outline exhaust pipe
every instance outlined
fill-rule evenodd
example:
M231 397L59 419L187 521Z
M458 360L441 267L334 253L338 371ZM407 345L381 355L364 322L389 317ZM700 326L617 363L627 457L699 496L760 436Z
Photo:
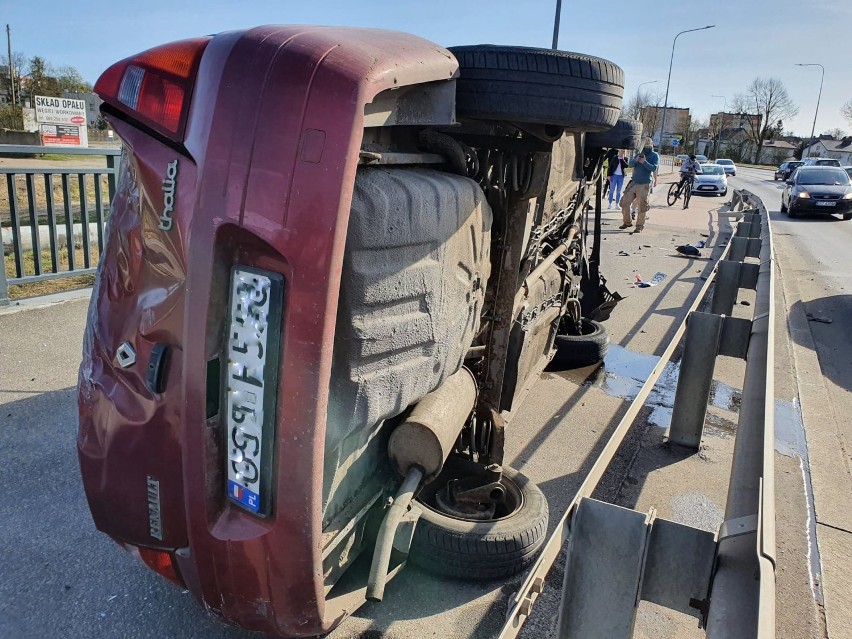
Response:
M474 406L477 393L476 383L472 373L467 368L463 368L446 379L442 385L422 398L405 421L392 432L388 445L389 457L397 472L404 478L412 466L418 466L423 470L425 482L432 481L439 474Z
M366 598L371 601L382 601L395 533L402 518L407 511L417 489L422 481L431 481L439 474L474 406L476 397L476 384L472 373L463 367L458 372L446 379L442 385L422 398L405 421L397 427L391 435L388 446L390 458L397 472L405 478L381 525L377 538L368 579Z

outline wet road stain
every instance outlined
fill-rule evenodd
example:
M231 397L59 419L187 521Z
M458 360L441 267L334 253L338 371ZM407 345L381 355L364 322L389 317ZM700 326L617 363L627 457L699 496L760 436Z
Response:
M599 388L608 395L629 401L633 400L660 360L657 356L634 352L617 345L611 345L602 365L551 373L581 386ZM651 409L647 422L661 428L668 428L671 420L679 373L679 363L668 362L644 405ZM741 391L715 380L711 387L709 404L720 409L738 413L741 400ZM736 427L732 422L708 413L708 424L730 432Z

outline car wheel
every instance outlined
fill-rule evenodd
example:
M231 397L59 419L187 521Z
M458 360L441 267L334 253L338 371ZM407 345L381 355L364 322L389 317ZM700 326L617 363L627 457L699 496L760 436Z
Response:
M436 497L449 481L444 473L422 491L416 501L423 511L415 528L410 557L414 564L429 572L462 579L486 580L509 577L522 571L532 564L546 537L548 521L548 505L544 494L532 481L514 469L504 465L501 480L506 496L491 518L466 518L458 514L449 515L440 510Z
M563 334L557 335L555 339L556 353L548 366L548 370L566 370L590 365L602 361L607 354L609 342L607 329L604 325L597 321L581 318L581 335Z
M786 206L782 198L780 207L780 211L783 213L787 213L788 211L787 204Z
M728 191L726 188L720 195L723 197L725 197L727 195Z
M641 141L643 126L640 121L628 118L620 118L614 127L604 132L592 133L588 133L585 138L585 149L607 148L624 149L635 149L639 148Z
M616 125L621 110L624 88L624 74L622 69L613 63L597 57L562 51L523 47L488 45L450 47L459 64L459 77L456 83L456 112L461 117L524 123L549 124L587 132L603 132Z
M852 213L845 213L842 215L842 219L846 221L851 220L852 220Z

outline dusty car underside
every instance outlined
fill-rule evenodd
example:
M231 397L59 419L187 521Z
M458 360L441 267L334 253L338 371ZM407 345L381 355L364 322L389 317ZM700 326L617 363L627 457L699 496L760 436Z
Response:
M327 631L366 599L381 600L386 582L408 559L450 577L489 579L513 575L532 563L547 530L547 502L539 489L504 462L504 442L525 392L556 353L569 360L618 302L599 273L600 191L604 147L635 147L640 131L620 121L622 70L606 60L565 52L486 45L446 49L412 36L384 31L314 27L263 27L155 49L110 68L98 83L106 115L126 145L121 177L90 315L80 376L80 460L89 503L97 526L165 575L186 586L217 616L247 628L301 637ZM156 112L141 112L147 84L158 75L187 86L177 127L164 127Z

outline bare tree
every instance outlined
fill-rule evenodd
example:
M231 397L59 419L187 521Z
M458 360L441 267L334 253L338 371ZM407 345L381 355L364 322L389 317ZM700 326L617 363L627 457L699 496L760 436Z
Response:
M770 131L777 127L780 121L787 120L794 116L798 113L798 107L789 96L781 80L777 78L758 78L753 80L744 93L736 94L733 101L734 109L741 113L758 115L762 118L746 118L747 126L750 138L755 143L754 164L759 163L763 143L767 138Z
M660 124L661 116L661 109L663 102L663 94L658 92L642 91L638 91L635 96L629 99L622 112L629 117L641 121L643 125L643 130L646 135L652 136Z
M842 106L840 112L843 118L849 123L850 127L852 127L852 99L850 99Z
M686 129L683 133L683 138L682 143L685 153L687 148L690 148L692 152L697 152L697 145L700 135L700 131L708 129L708 121L695 117L690 117L688 121L688 125Z
M842 139L846 136L846 132L838 127L837 127L824 131L822 135L830 135L833 139L838 140Z

